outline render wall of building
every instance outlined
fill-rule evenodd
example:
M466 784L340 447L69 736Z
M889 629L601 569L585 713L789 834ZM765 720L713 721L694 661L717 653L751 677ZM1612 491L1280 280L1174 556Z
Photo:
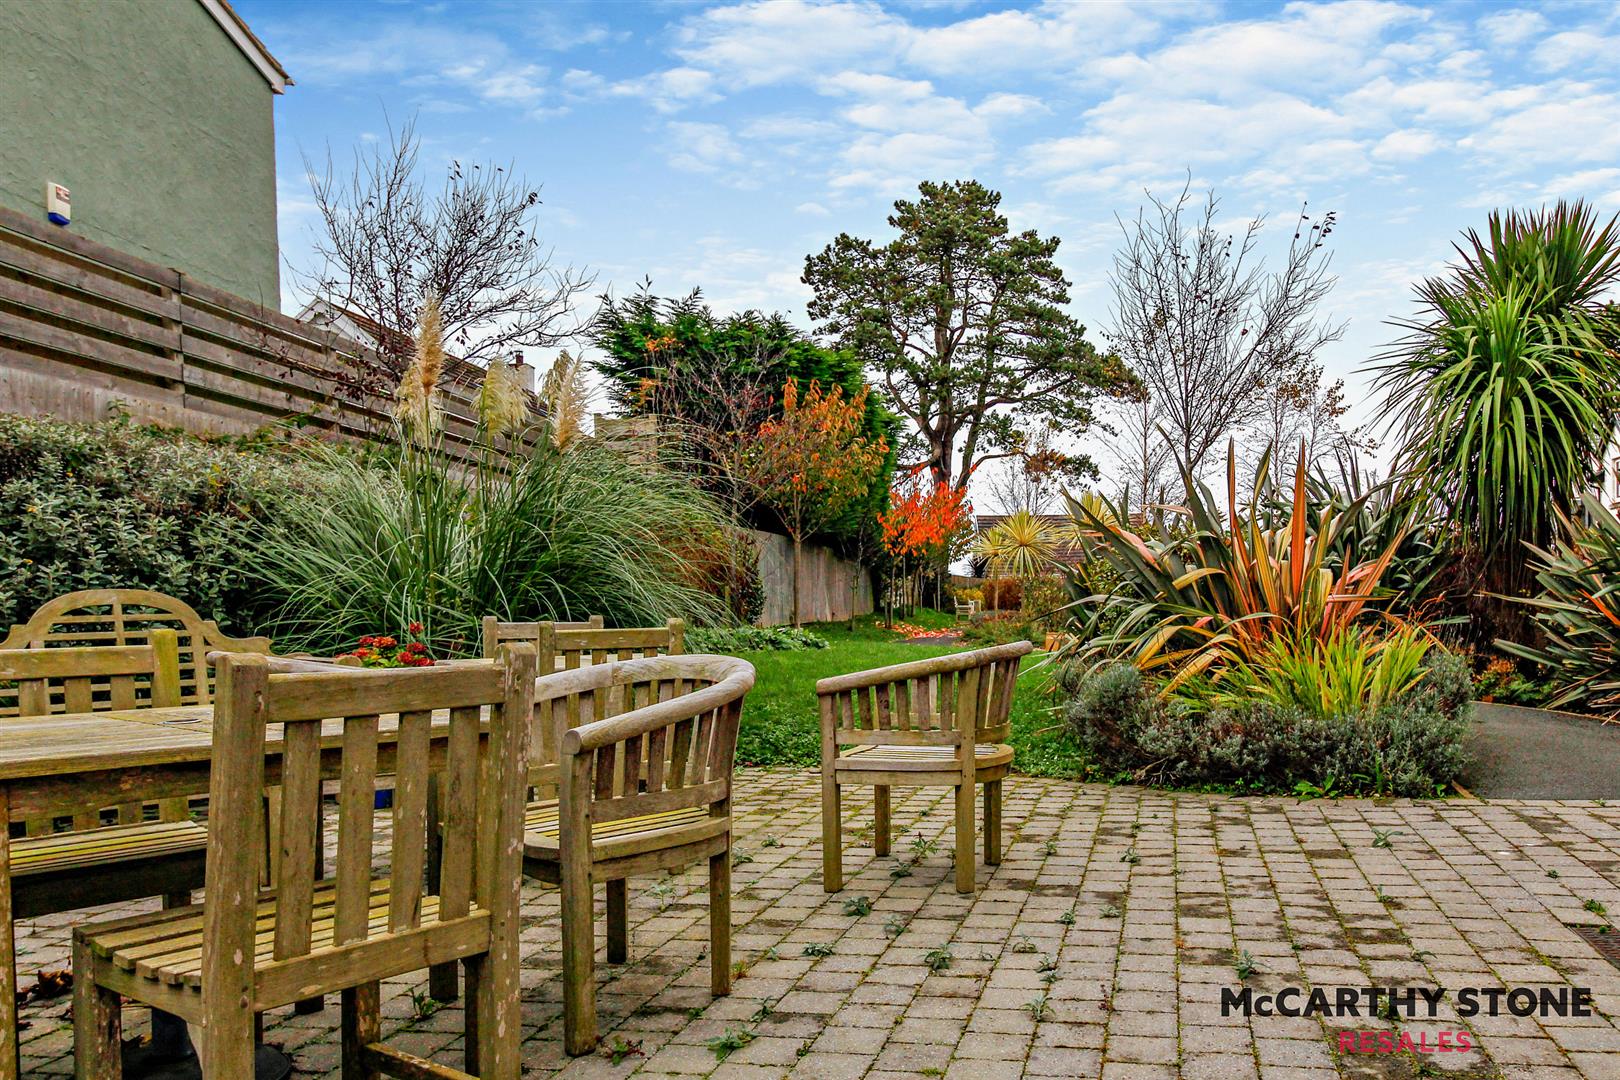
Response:
M272 91L268 83L198 0L96 0L89 2L0 3L0 205L45 220L45 183L65 184L72 192L72 222L66 229L280 310Z

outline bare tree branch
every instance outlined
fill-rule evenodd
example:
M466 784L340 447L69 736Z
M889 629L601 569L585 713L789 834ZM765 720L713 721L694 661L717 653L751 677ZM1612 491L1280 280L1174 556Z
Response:
M507 166L453 162L439 192L430 194L420 174L420 139L411 122L366 154L357 153L353 170L342 178L335 173L330 153L321 173L305 158L324 234L314 246L323 263L310 291L334 306L355 312L384 328L378 347L385 369L372 377L381 382L396 378L408 359L411 334L425 296L438 297L447 347L464 359L482 363L521 347L549 347L566 341L583 325L574 301L593 285L593 275L557 263L536 232L540 194ZM390 384L366 388L387 393Z

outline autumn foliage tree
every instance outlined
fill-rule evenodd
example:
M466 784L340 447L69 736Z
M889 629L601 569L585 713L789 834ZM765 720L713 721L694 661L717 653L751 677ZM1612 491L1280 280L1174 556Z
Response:
M792 613L794 625L800 625L800 567L803 539L827 528L854 506L865 500L883 472L889 450L886 440L864 433L868 392L865 387L848 397L840 387L825 389L814 379L802 393L795 380L788 380L783 389L781 415L764 421L735 453L735 472L756 491L761 502L775 511L793 542L793 588Z
M917 466L902 477L891 494L890 507L878 517L885 550L903 569L918 573L925 567L947 564L966 540L972 512L966 489L954 486L937 472Z

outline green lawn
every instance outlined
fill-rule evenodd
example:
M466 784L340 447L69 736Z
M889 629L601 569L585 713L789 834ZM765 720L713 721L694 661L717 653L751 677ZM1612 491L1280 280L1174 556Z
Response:
M814 684L823 677L907 662L957 651L961 646L906 644L873 617L864 617L851 632L844 623L812 624L806 628L831 642L827 649L798 651L750 651L737 654L754 664L759 677L745 704L737 754L738 764L813 766L820 763L819 728ZM1026 660L1012 711L1012 743L1017 749L1016 770L1034 775L1077 778L1085 774L1085 761L1072 739L1063 730L1052 730L1060 724L1048 683L1051 669L1035 657ZM924 612L905 621L929 627L950 625L950 616L935 612Z

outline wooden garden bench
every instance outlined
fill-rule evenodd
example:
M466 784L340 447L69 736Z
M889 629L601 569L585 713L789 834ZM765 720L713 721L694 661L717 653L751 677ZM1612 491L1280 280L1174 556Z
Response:
M191 890L202 886L207 830L190 820L186 799L177 797L150 805L137 801L112 808L113 825L102 825L103 810L84 810L62 820L48 817L23 821L23 836L11 842L10 918L30 918L104 904L161 896L169 906L189 904ZM0 681L12 682L21 718L99 711L173 707L179 704L177 640L173 630L154 630L146 645L0 650ZM9 919L3 932L12 933Z
M0 645L0 650L69 646L75 647L143 645L151 630L159 628L173 629L177 635L180 705L207 704L212 700L206 653L210 650L269 653L271 641L263 637L237 638L223 633L214 621L203 619L194 609L174 597L144 589L94 589L65 594L43 604L23 623L14 625ZM0 686L0 717L17 714L15 693Z
M522 820L535 680L533 650L517 644L493 664L394 670L272 671L273 661L260 655L220 657L209 790L211 812L204 901L200 905L77 928L73 937L75 1066L81 1080L120 1076L120 997L144 1002L198 1025L204 1078L230 1080L254 1075L255 1013L320 994L342 991L342 1065L344 1076L451 1077L470 1075L511 1080L520 1077L519 892ZM392 1049L380 1041L379 980L448 960L464 963L474 1004L466 1010L465 1074ZM277 756L283 794L279 830L284 850L273 889L262 892L254 833L266 777L266 728L283 725ZM442 766L448 787L443 879L437 892L424 892L422 875L428 830L426 777ZM336 868L330 877L317 878L315 852L323 775L340 777ZM401 780L384 846L388 873L375 877L374 780L380 766L395 771ZM447 749L434 752L435 709L448 711ZM379 717L398 715L385 755L380 752ZM341 760L323 769L323 742L341 744Z
M985 862L990 865L1000 864L1002 781L1010 770L1014 750L1008 743L1010 713L1020 661L1034 646L1024 641L819 680L817 684L822 736L822 802L825 890L833 893L843 888L840 788L854 784L874 786L876 854L890 853L890 787L895 786L949 786L955 788L955 873L957 891L971 894L975 886L973 791L978 784L984 786Z
M754 682L753 666L735 657L681 655L606 662L543 677L536 683L531 785L558 788L559 798L529 804L525 814L523 873L561 887L564 984L564 1043L569 1055L585 1054L596 1045L593 903L593 883L607 883L607 960L624 963L629 954L627 878L682 867L701 859L709 859L711 993L718 996L730 993L730 890L733 766L742 701Z

